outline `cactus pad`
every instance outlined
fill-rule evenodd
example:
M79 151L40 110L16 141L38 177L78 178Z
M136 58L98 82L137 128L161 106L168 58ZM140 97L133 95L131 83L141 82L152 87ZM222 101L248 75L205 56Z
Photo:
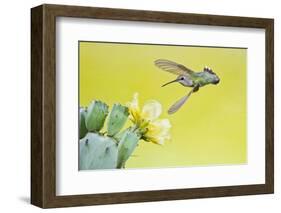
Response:
M79 169L82 170L105 169L115 169L117 165L117 161L118 151L116 142L111 138L94 133L88 133L84 138L80 140L79 145L80 152L79 161Z

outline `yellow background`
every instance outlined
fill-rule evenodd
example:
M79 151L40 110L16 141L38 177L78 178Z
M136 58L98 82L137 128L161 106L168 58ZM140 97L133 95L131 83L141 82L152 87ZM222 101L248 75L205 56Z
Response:
M141 105L146 101L151 99L158 100L162 105L163 109L162 118L169 118L172 125L171 131L172 139L161 146L142 141L126 164L126 168L165 167L175 167L205 165L236 164L242 164L247 162L246 123L246 65L247 49L176 46L152 45L85 42L79 42L80 51L79 64L80 74L80 106L86 106L94 99L102 100L110 106L117 102L124 104L131 100L135 92L139 92L139 101ZM176 113L172 115L167 114L168 108L177 100L186 94L190 89L177 83L161 88L161 85L176 78L175 75L162 71L153 64L156 59L168 59L182 64L196 71L201 71L206 64L221 78L220 84L203 86L198 92L193 94L184 106Z

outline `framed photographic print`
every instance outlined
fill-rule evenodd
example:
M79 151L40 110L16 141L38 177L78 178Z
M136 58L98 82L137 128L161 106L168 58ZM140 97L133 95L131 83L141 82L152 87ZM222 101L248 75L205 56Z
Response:
M31 123L31 203L43 208L154 201L274 193L274 160L273 145L274 137L274 19L146 11L57 5L42 5L31 9L31 107L32 112Z

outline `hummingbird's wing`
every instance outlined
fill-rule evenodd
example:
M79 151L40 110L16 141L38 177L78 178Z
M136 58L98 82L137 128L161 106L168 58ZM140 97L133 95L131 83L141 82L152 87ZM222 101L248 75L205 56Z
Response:
M199 87L200 86L195 86L189 93L177 101L169 108L168 113L168 114L172 114L176 112L188 99L190 96L194 91L198 91Z
M159 59L154 62L156 66L160 68L165 71L178 75L186 75L188 76L194 73L195 72L181 64L179 64L175 62L164 59Z

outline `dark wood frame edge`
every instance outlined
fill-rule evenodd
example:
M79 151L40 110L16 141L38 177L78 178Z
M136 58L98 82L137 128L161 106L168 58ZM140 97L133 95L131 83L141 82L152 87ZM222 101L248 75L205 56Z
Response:
M85 7L58 5L46 5L46 4L31 9L31 203L39 207L45 208L75 206L109 204L171 200L198 198L244 195L261 194L274 193L274 77L274 19L226 16L162 12L119 9ZM56 16L72 17L135 21L139 21L186 24L259 28L264 28L266 32L266 139L266 183L257 185L228 186L188 189L178 189L151 191L98 194L80 195L56 196L56 174L55 129L56 97L55 93L56 89L55 66L55 32Z

